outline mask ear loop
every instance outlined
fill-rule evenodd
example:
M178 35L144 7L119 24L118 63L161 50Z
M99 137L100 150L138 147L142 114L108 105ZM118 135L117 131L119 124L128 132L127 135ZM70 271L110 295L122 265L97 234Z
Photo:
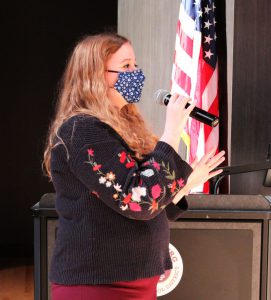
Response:
M121 73L119 71L111 70L106 70L106 72L117 73Z

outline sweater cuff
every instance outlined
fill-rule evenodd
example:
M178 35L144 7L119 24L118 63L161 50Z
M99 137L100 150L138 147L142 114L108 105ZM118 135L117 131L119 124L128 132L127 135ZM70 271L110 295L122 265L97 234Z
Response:
M163 141L161 141L159 140L156 145L155 150L156 151L161 151L167 155L172 154L170 155L174 155L174 158L177 158L182 160L181 156L179 155L171 145Z
M154 150L157 153L159 153L159 155L168 159L170 158L170 160L176 162L177 165L181 166L182 170L183 173L186 174L187 177L191 174L193 170L191 166L184 160L181 157L175 150L172 146L167 143L163 141L158 141L156 146Z
M170 221L174 221L180 218L183 212L187 210L188 206L188 203L185 197L183 197L176 205L173 203L169 203L171 204L167 205L166 210L167 216Z

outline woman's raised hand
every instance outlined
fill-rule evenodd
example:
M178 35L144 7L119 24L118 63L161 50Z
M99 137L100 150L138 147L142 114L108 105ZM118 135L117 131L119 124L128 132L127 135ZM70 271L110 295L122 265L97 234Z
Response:
M184 188L186 192L187 195L189 191L194 188L204 183L210 179L211 178L218 175L219 174L223 171L222 169L214 170L217 167L225 160L225 151L221 151L215 155L216 148L213 148L213 149L203 156L199 161L195 160L191 165L193 169L193 171L190 175L187 180L186 186Z

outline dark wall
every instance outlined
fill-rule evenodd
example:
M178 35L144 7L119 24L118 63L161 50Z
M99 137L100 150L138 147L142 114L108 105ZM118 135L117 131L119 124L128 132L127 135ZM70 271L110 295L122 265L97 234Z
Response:
M271 23L271 6L269 0L253 0L248 2L244 0L235 1L234 34L233 81L232 130L232 138L231 142L232 156L232 164L246 164L265 161L269 142L271 144L271 91L270 87L271 83L270 75L271 71L271 37L270 33ZM262 184L265 172L261 171L239 175L234 175L231 179L231 193L246 194L256 194L263 193Z
M220 21L216 25L216 30L218 38L216 42L217 47L218 65L218 79L219 107L219 149L224 150L228 149L228 138L227 140L228 132L228 108L227 79L227 55L226 22L226 5L225 0L221 0L217 3L216 10L216 19ZM227 194L229 191L229 178L224 178L219 186L219 192L222 194ZM226 150L225 161L223 162L223 166L229 166L229 158Z
M57 86L63 72L67 58L75 43L81 36L117 28L117 0L111 1L37 1L31 1L7 2L4 17L1 21L3 30L1 46L2 57L1 62L2 83L1 98L2 125L1 130L1 164L2 168L1 191L0 246L1 250L4 246L20 245L32 250L33 227L30 207L37 202L44 193L53 191L53 187L43 175L41 167L44 145L49 122L52 117L57 96Z

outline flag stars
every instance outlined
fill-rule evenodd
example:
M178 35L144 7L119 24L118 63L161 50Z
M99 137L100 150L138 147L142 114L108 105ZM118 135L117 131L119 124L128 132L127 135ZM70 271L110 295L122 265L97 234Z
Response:
M207 58L211 59L211 56L214 55L211 51L212 50L207 50L209 51L204 51L205 53L205 58Z
M213 12L216 8L216 7L214 3L213 4Z
M213 24L209 22L209 20L206 22L204 22L205 26L204 24L204 28L208 28L209 30L209 27Z
M197 11L198 15L198 17L202 17L203 15L203 11L201 9Z
M205 8L204 6L204 13L209 14L209 11L213 9L209 8L208 4Z
M195 0L194 3L195 7L196 5L199 6L201 1L201 0Z
M206 43L210 44L210 43L213 39L212 37L211 39L210 33L209 35L204 37L205 39L204 43Z

